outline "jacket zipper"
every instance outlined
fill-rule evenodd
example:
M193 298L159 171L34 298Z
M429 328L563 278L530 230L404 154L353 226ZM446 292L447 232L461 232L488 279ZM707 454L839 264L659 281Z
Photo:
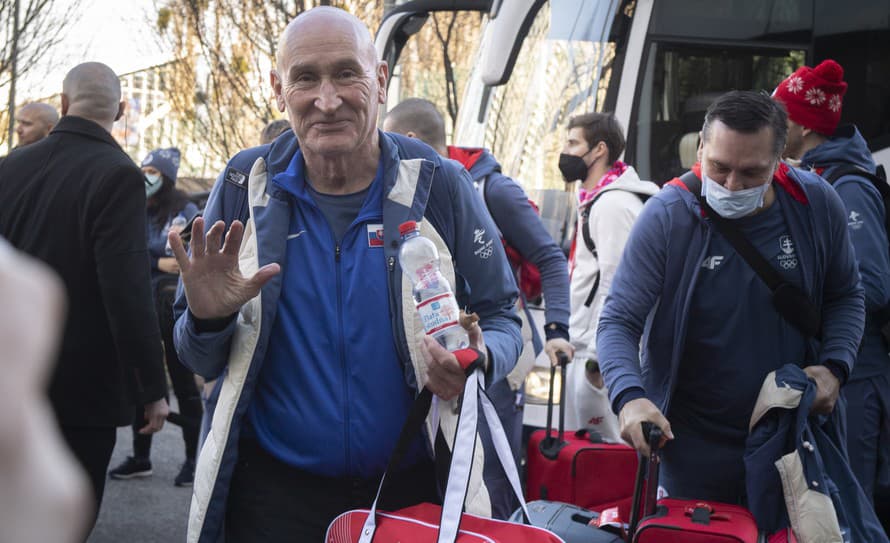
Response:
M334 255L335 265L335 274L337 297L338 331L339 343L339 356L343 382L344 396L345 401L343 405L344 415L344 421L343 430L345 467L347 472L350 470L351 456L349 436L350 414L349 397L349 380L348 369L345 356L343 310L342 277L340 262L341 262L341 247L339 243L335 241Z

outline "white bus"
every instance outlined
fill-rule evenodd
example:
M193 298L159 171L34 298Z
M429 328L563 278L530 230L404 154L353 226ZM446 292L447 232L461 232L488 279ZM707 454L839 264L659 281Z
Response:
M614 111L628 133L624 160L635 167L642 178L664 183L692 165L705 110L715 97L733 88L771 91L791 70L832 57L844 67L848 90L844 101L842 122L856 123L877 160L890 170L890 3L886 0L602 0L415 0L399 4L384 18L377 36L377 49L391 67L391 104L399 100L400 53L435 12L467 11L481 13L481 37L457 116L452 140L458 145L488 147L499 160L507 173L523 183L527 191L562 186L556 163L569 117L588 111ZM538 387L527 399L526 422L540 427L543 412L535 406L546 400L546 387ZM566 213L554 221L544 222L560 243L571 236ZM540 366L529 381L545 386L550 375ZM547 194L543 195L542 216L551 216Z

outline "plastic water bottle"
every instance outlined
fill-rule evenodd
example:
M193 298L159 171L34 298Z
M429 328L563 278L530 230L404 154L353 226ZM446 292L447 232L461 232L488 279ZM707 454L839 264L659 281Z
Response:
M168 231L176 232L177 234L183 231L188 222L182 214L178 215L172 220ZM172 249L168 239L166 243L165 250L167 255L172 255Z
M417 310L427 334L432 336L444 347L450 351L469 347L469 337L459 321L460 312L456 299L449 283L440 271L440 261L436 246L428 239L420 235L416 221L408 221L400 225L399 229L402 241L399 253L399 262L403 273L407 275L414 285L413 294Z

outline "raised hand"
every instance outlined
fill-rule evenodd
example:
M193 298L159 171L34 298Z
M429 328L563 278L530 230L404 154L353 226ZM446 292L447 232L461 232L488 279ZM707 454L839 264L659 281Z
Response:
M268 264L259 269L252 277L246 278L241 273L238 262L238 256L244 232L244 225L239 221L233 221L223 243L224 222L218 220L204 235L204 219L200 217L193 222L191 247L192 253L189 257L178 234L171 232L167 236L181 272L181 277L190 311L198 319L214 319L227 317L238 311L244 303L257 296L263 285L281 271L277 263Z

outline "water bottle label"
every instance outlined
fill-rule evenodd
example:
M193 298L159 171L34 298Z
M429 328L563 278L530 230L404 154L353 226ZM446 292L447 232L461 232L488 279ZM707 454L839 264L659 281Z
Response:
M455 298L452 293L444 293L418 303L416 306L425 330L428 335L432 335L452 326L459 325L459 309Z

